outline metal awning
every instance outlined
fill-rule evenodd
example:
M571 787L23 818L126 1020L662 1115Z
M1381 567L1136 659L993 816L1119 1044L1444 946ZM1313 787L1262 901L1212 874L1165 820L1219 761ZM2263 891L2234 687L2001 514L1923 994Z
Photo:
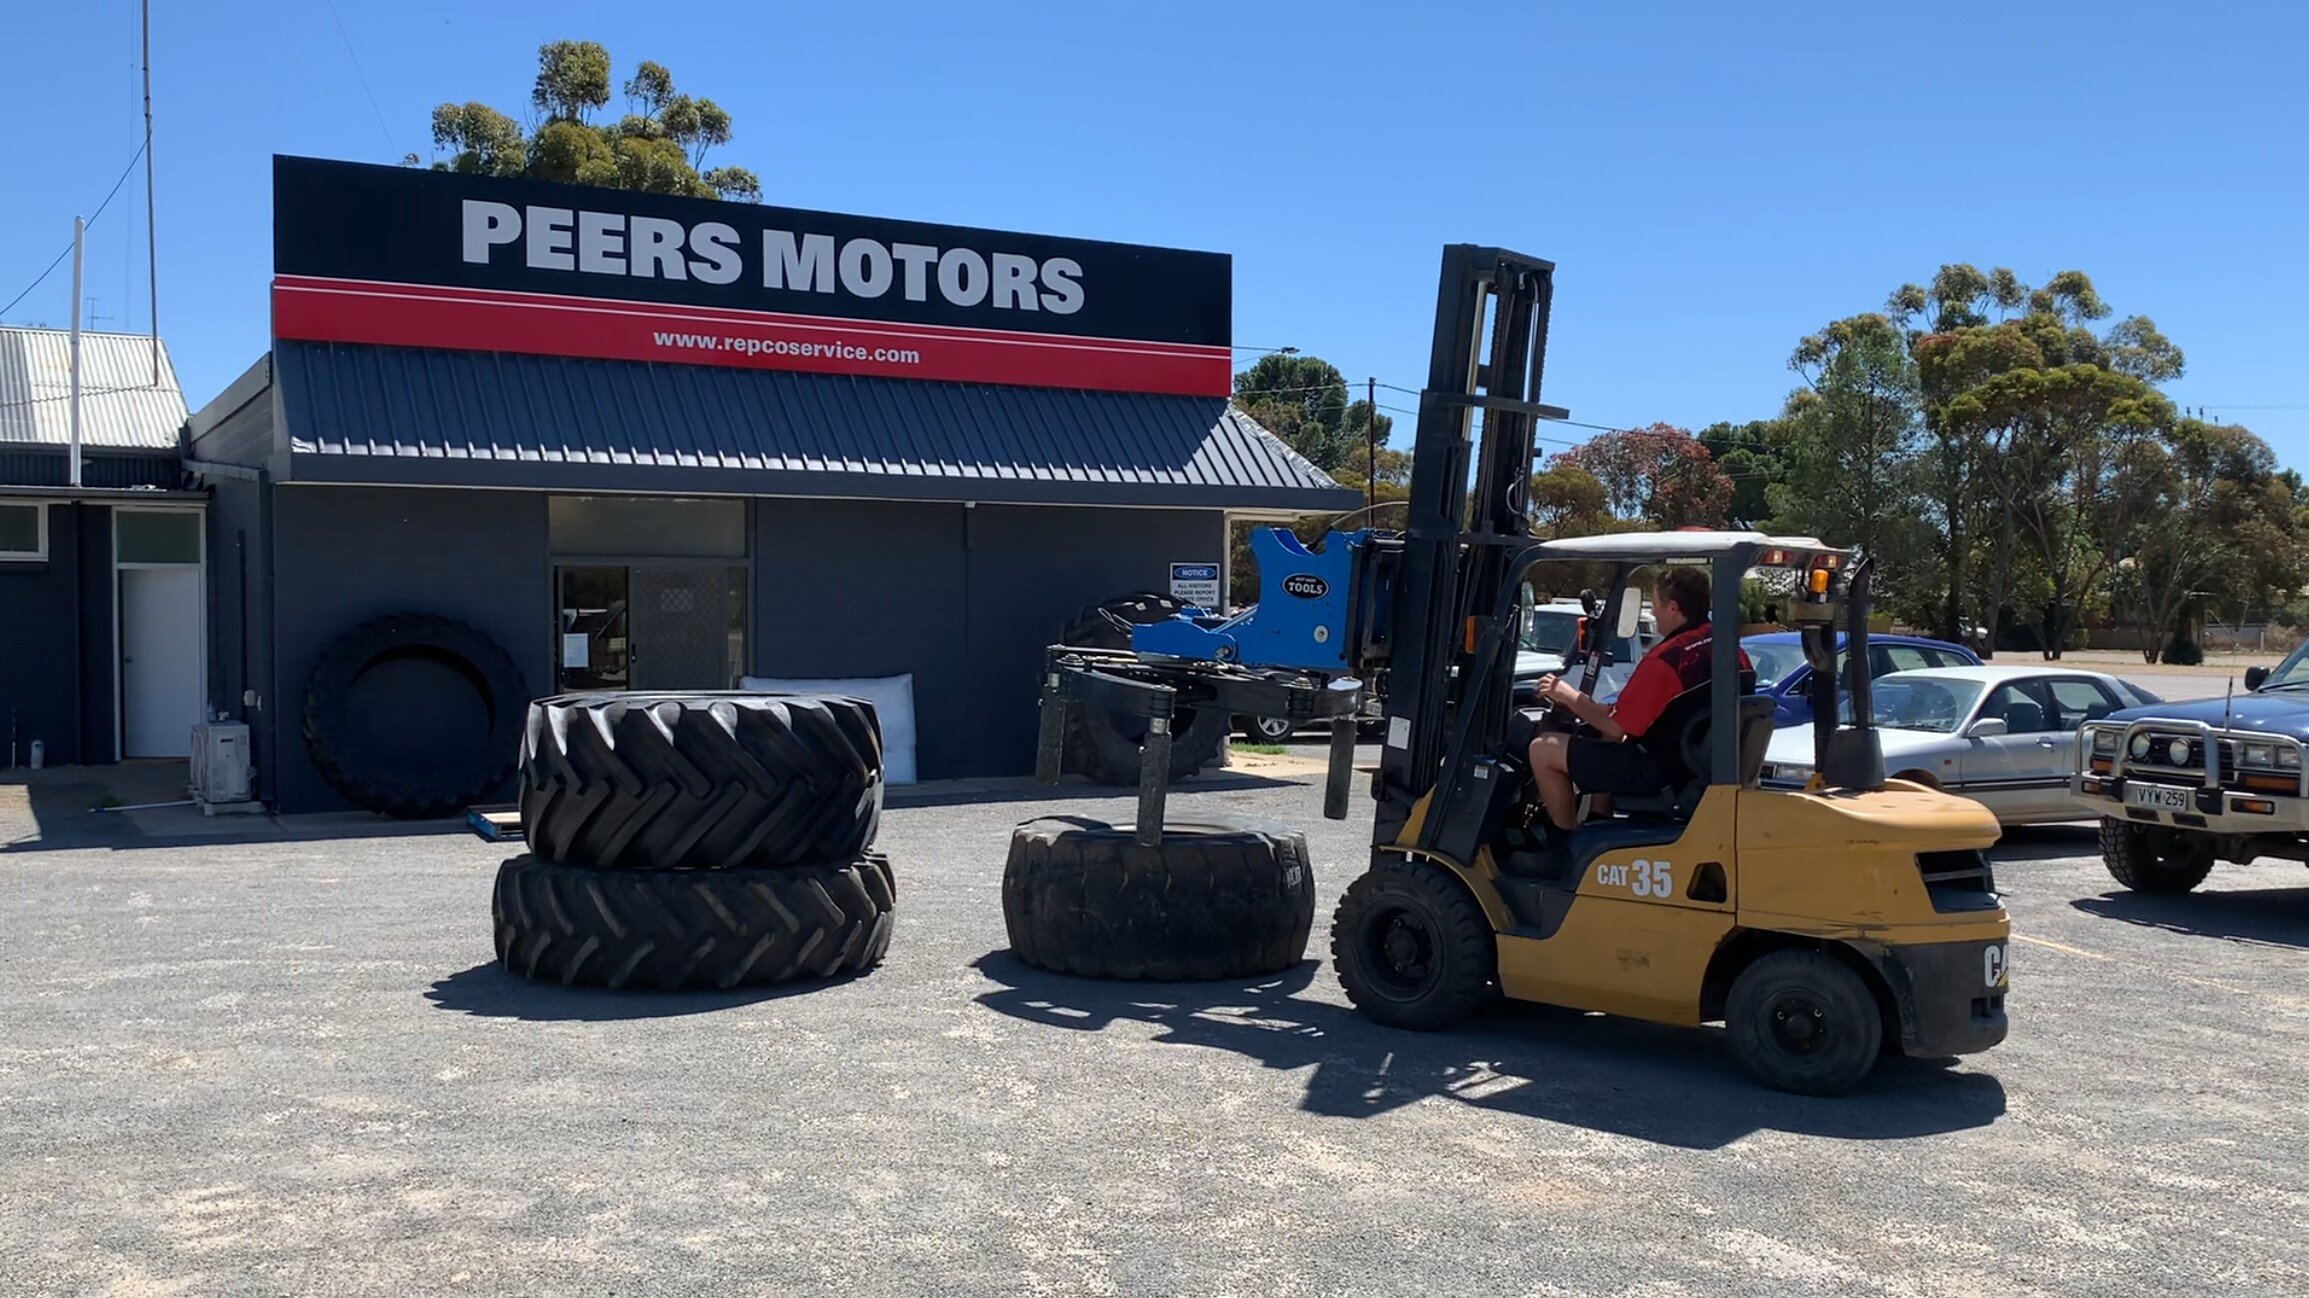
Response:
M1223 398L1077 391L725 368L280 341L274 348L274 375L286 431L290 481L543 489L1320 511L1351 509L1361 501Z

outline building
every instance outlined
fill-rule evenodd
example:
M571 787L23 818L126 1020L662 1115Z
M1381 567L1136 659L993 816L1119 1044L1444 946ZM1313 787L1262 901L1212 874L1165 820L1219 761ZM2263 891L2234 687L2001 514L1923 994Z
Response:
M145 335L82 333L81 470L75 486L70 453L72 412L70 336L63 330L0 327L0 625L7 633L0 654L0 766L27 764L35 747L50 766L184 755L204 703L204 493L186 489L177 448L187 409L165 351Z
M449 735L488 744L527 697L592 688L696 689L774 680L909 681L919 777L1022 773L1031 767L1040 651L1082 604L1168 583L1173 563L1224 569L1226 519L1348 509L1359 501L1231 406L1231 265L1220 255L287 157L276 161L273 342L248 372L188 421L183 469L212 497L209 695L218 714L250 722L260 797L289 812L345 806L345 783L307 738L353 734L377 761L422 767ZM511 675L421 647L346 666L344 637L363 624L401 614L453 619L504 654Z

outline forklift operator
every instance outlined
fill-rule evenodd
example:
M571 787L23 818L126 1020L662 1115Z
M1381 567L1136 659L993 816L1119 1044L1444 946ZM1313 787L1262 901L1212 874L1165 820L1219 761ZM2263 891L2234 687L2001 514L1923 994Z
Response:
M1646 735L1678 695L1709 682L1713 655L1709 614L1710 584L1706 574L1688 567L1662 572L1652 592L1655 619L1663 638L1642 659L1615 702L1606 706L1555 675L1542 676L1537 686L1540 700L1592 726L1599 737L1546 733L1533 740L1529 752L1531 772L1550 822L1561 831L1576 829L1579 793L1653 793L1670 781Z

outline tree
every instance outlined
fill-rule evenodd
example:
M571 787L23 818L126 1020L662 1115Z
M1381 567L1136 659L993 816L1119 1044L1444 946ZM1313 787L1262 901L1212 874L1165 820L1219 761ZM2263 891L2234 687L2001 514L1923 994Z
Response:
M596 125L591 118L610 102L612 62L599 43L563 40L542 45L530 102L542 119L529 135L509 116L478 102L439 105L431 117L435 149L449 152L432 163L434 169L469 174L510 176L649 192L758 202L762 196L758 177L745 167L727 166L701 171L707 151L731 139L731 117L711 100L680 94L663 64L642 62L623 87L633 110L614 123Z
M2144 632L2143 657L2153 664L2176 632L2191 604L2243 589L2260 593L2299 586L2303 562L2291 487L2274 471L2274 458L2265 443L2244 428L2178 420L2166 445L2146 441L2127 448L2129 478L2143 498L2112 584L2114 603Z
M1920 455L1921 407L1916 372L1899 329L1884 315L1866 314L1834 322L1800 342L1787 363L1806 383L1789 398L1782 422L1783 480L1769 487L1773 527L1859 548L1876 563L1888 586L1897 586L1931 542L1923 516Z
M1553 457L1553 462L1582 469L1601 485L1609 512L1620 518L1641 520L1662 528L1722 526L1732 498L1732 484L1702 445L1687 431L1660 422L1646 427L1602 433L1577 447Z
M1246 413L1290 445L1316 467L1329 472L1361 457L1364 446L1361 426L1349 431L1347 383L1336 367L1318 357L1275 353L1266 355L1235 377L1235 401Z
M1732 494L1726 520L1735 528L1751 529L1763 527L1773 512L1768 495L1772 485L1785 480L1785 426L1778 420L1734 424L1720 421L1700 431L1698 439L1732 483Z

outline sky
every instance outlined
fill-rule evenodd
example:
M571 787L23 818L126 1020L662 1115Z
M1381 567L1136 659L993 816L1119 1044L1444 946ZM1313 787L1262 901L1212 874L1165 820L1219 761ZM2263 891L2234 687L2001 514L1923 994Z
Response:
M1684 425L1773 416L1795 380L1785 361L1800 337L1954 261L2010 267L2028 282L2083 269L2119 315L2148 314L2188 355L2172 398L2263 434L2286 464L2309 468L2309 98L2298 91L2309 16L2300 6L2127 4L1299 3L658 4L457 0L163 0L152 29L160 323L191 404L208 401L265 350L273 153L383 162L434 156L427 123L436 103L480 99L522 118L542 41L591 38L608 46L619 82L645 57L731 112L735 136L708 161L750 166L779 205L1228 252L1234 258L1236 342L1321 355L1349 376L1415 389L1424 381L1440 249L1453 241L1504 245L1558 265L1544 396L1585 423ZM147 329L136 0L11 5L1 23L21 116L0 190L0 305L33 280L128 168L130 177L90 230L86 290L97 329ZM71 306L67 264L0 320L65 326Z

